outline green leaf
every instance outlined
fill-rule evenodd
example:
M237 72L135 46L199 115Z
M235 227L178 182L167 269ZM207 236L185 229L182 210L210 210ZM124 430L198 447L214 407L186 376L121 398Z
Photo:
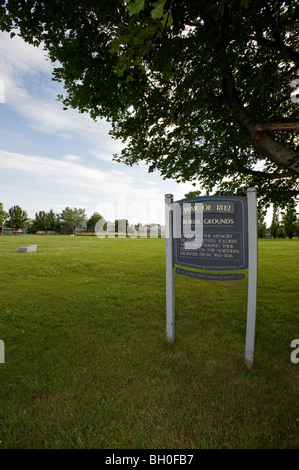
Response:
M165 13L164 12L163 18L161 22L162 26L165 27L170 27L172 25L173 21L172 15L170 10Z
M153 4L154 8L151 13L152 18L155 19L162 18L163 16L164 10L164 6L166 2L166 0L161 0L163 1L159 1Z
M112 40L110 49L111 53L113 53L117 52L121 50L121 49L120 45L121 47L122 41L118 38L114 38L116 39Z
M145 0L135 0L135 2L133 3L129 3L127 6L129 12L129 16L131 16L135 14L138 14L142 9L143 11L144 7Z

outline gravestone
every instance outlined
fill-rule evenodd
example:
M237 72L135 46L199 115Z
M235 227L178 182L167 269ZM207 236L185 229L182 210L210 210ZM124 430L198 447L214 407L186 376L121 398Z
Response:
M19 252L33 252L37 251L37 245L24 245L26 246L19 247Z

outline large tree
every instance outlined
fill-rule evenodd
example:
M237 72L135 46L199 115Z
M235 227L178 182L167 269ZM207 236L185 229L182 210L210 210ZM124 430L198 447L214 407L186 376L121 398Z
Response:
M286 209L286 210L283 215L283 223L285 232L287 236L291 239L295 236L296 232L296 218L297 220L296 214L296 210L294 206L293 202L290 202Z
M101 218L102 220L103 228L107 226L106 221L103 217L103 216L98 213L99 212L94 212L92 216L88 219L87 224L87 229L94 231L97 223Z
M52 210L54 209L50 209L50 210L48 213L48 225L47 229L52 232L57 232L59 233L61 229L61 222L59 216L59 214L57 214Z
M19 2L7 0L2 8L0 28L10 31L17 27L21 36L31 44L43 44L55 66L54 78L64 82L66 94L60 97L64 104L90 114L94 119L104 117L111 122L113 136L126 142L126 147L116 159L131 165L141 160L147 162L150 171L158 169L164 177L198 183L208 191L216 190L242 194L246 186L253 185L258 188L260 196L282 205L297 194L299 169L298 142L298 99L297 95L298 41L298 2L277 0L95 0L79 1L57 0Z
M275 239L278 237L280 230L280 226L279 217L280 211L279 207L275 204L273 206L273 212L271 224L270 229L271 236Z
M8 212L8 220L5 222L8 227L16 229L16 230L23 229L28 225L28 215L26 211L22 209L19 205L14 205L16 206L11 207Z
M33 231L44 231L59 232L61 227L61 223L58 215L54 213L54 212L51 208L49 212L41 211L37 212L39 213L35 213L35 219L31 227L32 232Z
M265 221L266 211L265 209L258 208L257 213L257 233L259 238L265 238L265 237L267 233L267 226Z
M83 223L86 219L86 216L85 209L77 208L73 208L67 207L61 212L60 217L61 223L67 226L72 228L74 236L76 233L76 228L78 227L82 227Z
M48 230L49 224L49 216L47 212L43 211L39 211L38 213L35 213L35 219L34 223L39 231L44 231Z
M9 215L5 212L3 207L3 203L0 202L0 225L2 235L3 233L3 227L4 223L8 216Z

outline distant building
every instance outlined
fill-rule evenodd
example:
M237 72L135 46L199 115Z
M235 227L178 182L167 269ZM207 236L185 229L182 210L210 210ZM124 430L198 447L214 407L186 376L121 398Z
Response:
M109 233L115 233L115 223L113 222L107 221L107 227L106 232Z
M8 227L7 227L4 225L5 226L1 227L1 232L2 234L2 230L3 228L3 234L10 234L17 233L16 229ZM18 233L22 233L22 231L18 231Z

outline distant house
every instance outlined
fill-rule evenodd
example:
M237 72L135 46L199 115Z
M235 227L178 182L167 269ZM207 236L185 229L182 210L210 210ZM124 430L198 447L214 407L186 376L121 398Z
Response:
M13 228L7 227L4 225L5 226L1 227L1 234L2 232L2 228L3 230L3 234L12 234L16 232L17 231ZM22 234L22 231L21 232Z
M26 234L27 232L27 228L33 223L35 219L28 219L27 222L27 226L23 229L18 229L11 227L7 227L4 223L3 227L0 227L0 234L2 234L2 230L3 230L3 234Z
M87 219L82 222L82 226L80 228L76 228L76 234L91 232L91 231L87 229L87 225L88 219Z
M147 227L147 232L150 233L154 234L159 233L161 233L161 226L159 225L153 225L155 226Z
M22 233L26 234L28 229L35 221L35 219L33 218L27 220L27 226L23 229L25 230L21 231Z
M141 233L139 234L143 233L147 233L147 232L149 228L149 226L147 225L143 225L139 224L134 226L136 232Z

